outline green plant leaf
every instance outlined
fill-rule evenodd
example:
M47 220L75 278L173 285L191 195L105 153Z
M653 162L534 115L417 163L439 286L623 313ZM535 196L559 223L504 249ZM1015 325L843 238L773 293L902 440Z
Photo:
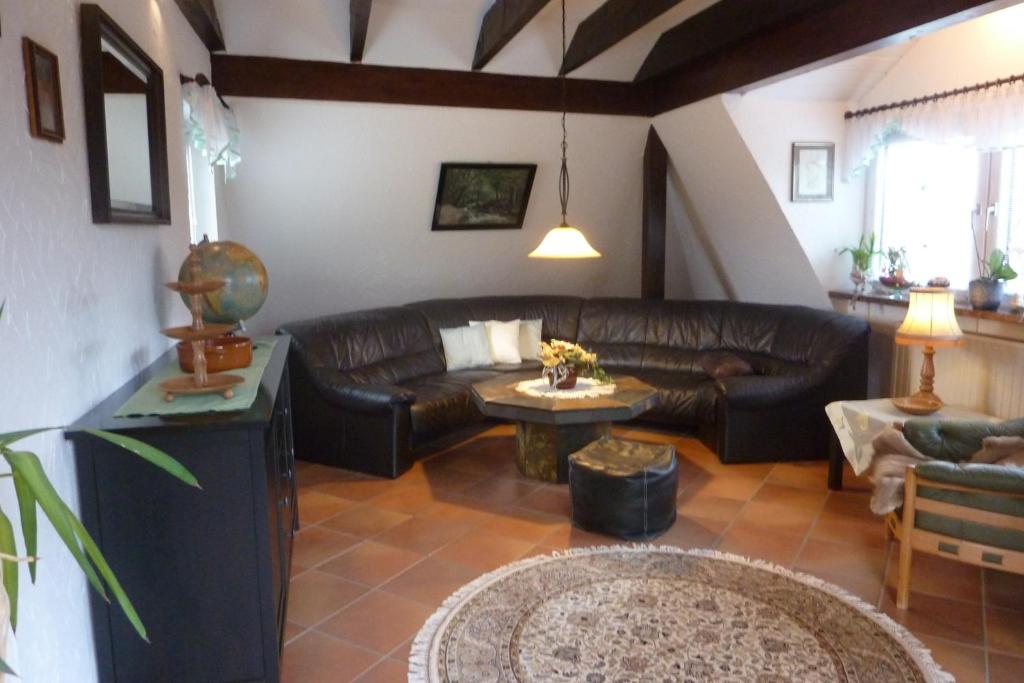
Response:
M1000 271L1000 279L1007 280L1011 280L1016 278L1019 274L1008 264L1010 263L1005 263L1002 267Z
M82 550L67 517L65 504L47 477L37 456L32 452L3 450L3 454L13 470L22 478L60 538L84 572L91 585L105 600L109 601L107 594L97 574Z
M9 674L15 676L18 674L0 657L0 673Z
M33 435L44 432L60 428L57 427L47 427L43 428L40 428L10 432L4 434L0 434L0 447L6 447L18 441Z
M10 621L12 630L17 630L19 574L18 562L4 559L1 563L3 570L3 585L8 597L10 608ZM13 556L17 556L17 549L13 526L7 516L0 509L0 552Z
M12 476L19 507L23 537L25 545L26 556L37 557L37 540L38 535L37 520L36 499L24 478L18 471L14 470ZM35 584L37 562L29 562L29 570L31 581Z
M84 431L121 447L135 454L187 484L197 488L201 488L198 482L192 473L174 458L160 450L133 438L114 433L96 429L85 429Z
M1001 249L994 249L990 254L988 263L990 272L993 278L997 277L996 273L1000 271L1005 261L1005 256Z
M86 552L99 571L109 587L116 600L139 635L144 641L149 642L145 628L134 607L101 552L99 548L86 529L69 508L65 507L67 518L75 533L81 540Z

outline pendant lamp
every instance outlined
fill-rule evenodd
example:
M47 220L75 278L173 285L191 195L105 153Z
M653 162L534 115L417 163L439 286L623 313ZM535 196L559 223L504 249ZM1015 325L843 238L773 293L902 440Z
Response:
M567 112L565 75L561 74L562 100L562 142L561 147L562 155L559 182L559 194L561 206L562 220L560 225L550 230L536 249L529 253L530 258L568 259L589 258L598 258L602 255L591 246L584 235L578 228L570 226L567 220L567 209L569 190L569 178L567 162L567 140L566 117ZM564 61L566 50L566 2L562 0L561 4L562 56Z

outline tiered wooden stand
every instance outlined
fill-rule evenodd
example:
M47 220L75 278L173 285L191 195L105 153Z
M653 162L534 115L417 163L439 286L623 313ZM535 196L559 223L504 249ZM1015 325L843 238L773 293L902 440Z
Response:
M163 335L190 343L192 348L194 371L191 376L173 378L160 383L160 388L164 393L165 400L173 401L176 394L189 395L213 393L222 393L226 400L234 396L234 387L244 383L244 378L238 375L222 373L208 374L205 353L205 340L222 336L233 330L234 326L230 324L208 324L203 321L203 296L224 287L225 281L219 278L200 280L197 247L193 245L190 249L189 263L190 281L178 281L165 284L169 289L189 296L192 325L162 329Z

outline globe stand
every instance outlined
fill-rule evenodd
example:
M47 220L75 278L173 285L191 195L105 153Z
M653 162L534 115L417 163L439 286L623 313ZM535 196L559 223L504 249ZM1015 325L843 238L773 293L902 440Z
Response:
M222 373L208 374L205 347L206 340L222 336L233 330L235 325L205 323L202 316L204 295L224 288L225 280L218 278L201 279L197 245L190 245L190 253L187 262L190 280L165 283L167 287L188 297L192 321L190 326L167 328L161 331L166 336L190 343L192 349L193 371L191 376L178 377L166 380L159 385L166 401L173 401L177 394L188 395L220 393L227 399L234 397L234 387L244 383L244 377Z

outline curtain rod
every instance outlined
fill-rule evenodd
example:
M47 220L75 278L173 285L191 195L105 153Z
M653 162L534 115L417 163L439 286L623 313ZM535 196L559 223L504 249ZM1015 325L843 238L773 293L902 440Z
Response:
M911 107L963 94L1000 86L1024 80L1024 73L1003 78L920 97L858 110L845 112L844 119L856 118L887 110Z

